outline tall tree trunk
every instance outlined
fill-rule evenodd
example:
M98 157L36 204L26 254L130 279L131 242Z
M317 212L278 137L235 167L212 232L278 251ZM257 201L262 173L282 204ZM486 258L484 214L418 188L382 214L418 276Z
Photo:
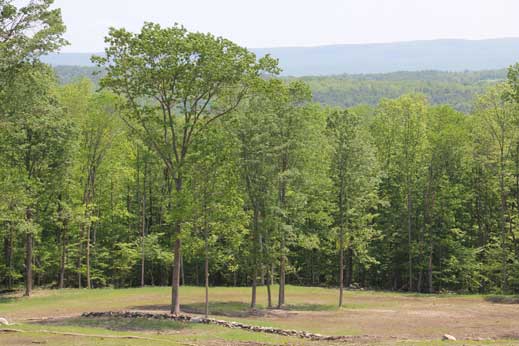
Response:
M408 286L408 291L413 291L413 281L412 258L412 221L411 217L412 213L412 203L409 183L408 181L407 204L407 217L408 239L408 273L409 277Z
M272 296L271 291L272 275L271 268L269 265L267 268L267 279L266 283L267 291L267 298L268 308L272 308Z
M257 293L257 281L259 261L258 260L258 248L259 234L258 236L259 230L259 211L257 205L254 206L253 223L253 268L252 285L251 302L250 306L252 310L256 308Z
M32 233L26 233L26 242L25 247L26 247L25 270L25 296L29 296L32 294L33 282L33 270L32 266L33 258L33 237Z
M208 318L209 310L209 257L208 238L208 234L207 223L206 221L204 228L204 247L205 245L204 253L205 257L204 270L205 292L205 310L204 308L205 317Z
M26 242L25 246L26 250L25 261L25 296L30 296L32 292L33 280L33 270L32 266L33 258L33 235L30 231L26 233ZM32 210L29 208L27 208L26 213L26 219L29 224L32 222Z
M264 245L266 258L267 258L266 271L266 277L267 299L267 306L269 309L272 308L272 296L271 287L273 280L273 263L271 263L270 256L270 242L268 234L268 230L267 232L267 236L266 234L265 239Z
M180 315L180 308L179 293L180 281L181 259L181 242L180 238L181 228L181 221L176 219L175 226L175 235L174 254L174 258L172 274L172 296L171 313L176 315ZM175 187L178 194L182 191L182 177L178 176L175 180Z
M506 236L507 238L505 223L506 204L505 183L504 181L505 169L504 146L505 145L501 144L500 149L500 175L499 179L500 193L500 228L501 236L502 258L502 278L501 289L502 293L506 293L508 289L507 288L507 263L506 240Z
M344 172L341 166L341 170L339 174L340 179L339 194L339 244L339 307L342 307L343 303L344 285L344 248L345 226L345 181ZM342 162L342 155L341 160Z
M280 281L279 285L278 308L282 308L284 306L285 302L285 283L286 279L285 275L286 263L286 256L285 252L286 244L285 234L283 230L281 238L281 255L279 273L279 281Z
M145 240L144 229L143 227L141 238L141 274L140 283L141 287L144 287L145 285L145 246L144 242Z
M147 164L147 160L144 160L144 170L143 185L142 206L141 219L142 217L141 224L141 287L145 287L145 248L146 226L146 192Z
M341 230L340 238L339 251L339 282L339 307L342 307L343 303L344 280L344 241L343 239L344 235Z
M418 293L422 292L423 276L423 268L422 266L425 258L424 257L424 230L423 226L420 230L419 239L419 258L418 260L420 265L418 269L418 282L417 280L416 290Z
M78 289L82 289L82 272L81 274L82 268L82 253L83 241L84 233L83 228L84 230L84 225L80 226L80 238L78 244L78 250L77 267L77 271Z
M433 243L432 238L430 242L428 261L428 292L432 294L434 292L433 285Z
M64 288L65 274L66 261L67 245L67 222L65 219L63 222L63 227L61 232L60 243L60 261L59 278L59 282L58 286L60 290Z
M91 281L91 266L90 262L91 248L91 226L90 221L87 226L86 235L86 244L85 248L86 252L86 288L88 289L92 288Z
M281 230L281 253L279 273L279 285L278 308L284 307L285 303L285 294L286 272L286 258L287 254L286 243L286 236L284 226ZM286 178L282 175L279 188L279 201L280 207L283 211L285 209L286 199L286 193L287 185L285 180ZM288 170L289 166L288 159L288 154L289 153L285 152L282 157L281 164L281 174L285 174ZM285 222L288 220L284 220Z
M260 285L263 286L265 285L265 270L264 261L262 261L259 273L260 275ZM262 258L263 258L264 250L265 252L263 241L263 235L261 234L259 234L259 250Z
M255 263L252 280L252 287L251 306L250 304L251 309L255 309L256 308L257 288L257 276L258 274L257 263Z
M171 313L176 315L180 314L179 289L180 283L180 266L181 244L181 240L178 238L180 227L181 226L177 225L177 238L174 244L174 256L172 276L172 298Z

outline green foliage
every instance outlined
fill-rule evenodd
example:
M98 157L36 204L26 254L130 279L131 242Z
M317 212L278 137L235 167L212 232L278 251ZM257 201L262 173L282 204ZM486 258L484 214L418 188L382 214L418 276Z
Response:
M437 71L401 72L382 74L320 76L312 76L296 78L283 78L288 81L298 80L307 84L311 88L313 101L324 105L349 108L361 105L377 106L382 98L397 98L405 94L417 92L424 94L433 105L448 105L461 112L468 113L472 111L473 99L477 94L482 93L489 87L506 79L506 70L489 70L483 71L447 72ZM96 67L76 66L55 66L55 70L61 83L69 83L81 78L90 78L97 84L105 72Z
M40 0L22 1L0 0L0 74L9 73L14 68L21 63L27 62L31 63L37 61L42 55L56 51L68 42L61 37L65 31L65 26L63 23L60 10L50 8L55 0Z
M185 283L201 284L207 258L211 285L260 285L286 281L306 285L337 285L341 277L338 252L345 256L346 283L380 288L424 292L451 290L462 292L519 292L519 133L518 66L510 67L507 83L494 83L505 75L502 71L457 74L428 72L365 76L347 76L277 79L277 60L267 57L261 58L226 39L189 31L178 25L167 28L147 22L139 33L110 29L105 56L92 58L103 72L100 91L86 78L59 86L51 69L38 62L38 57L65 44L59 10L49 10L52 0L33 1L19 8L10 1L0 1L0 194L0 237L5 245L0 261L1 284L11 288L21 284L24 272L28 282L61 287L97 287L171 284L171 267ZM356 107L327 109L321 103ZM14 32L6 36L6 27L15 23ZM472 104L466 101L481 91ZM28 276L33 267L34 281ZM73 68L65 77L76 74Z

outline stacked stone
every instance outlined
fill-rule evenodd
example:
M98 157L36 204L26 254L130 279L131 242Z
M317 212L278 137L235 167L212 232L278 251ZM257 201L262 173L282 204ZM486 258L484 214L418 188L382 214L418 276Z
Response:
M90 312L81 314L83 317L94 318L108 317L125 318L141 318L150 319L169 320L193 323L212 324L222 326L228 328L240 329L258 332L309 339L316 341L349 341L354 339L361 338L361 336L325 336L320 334L303 331L293 330L287 330L278 328L257 326L250 325L238 322L229 321L200 317L194 317L186 315L178 315L151 313L131 311L124 311L120 312Z

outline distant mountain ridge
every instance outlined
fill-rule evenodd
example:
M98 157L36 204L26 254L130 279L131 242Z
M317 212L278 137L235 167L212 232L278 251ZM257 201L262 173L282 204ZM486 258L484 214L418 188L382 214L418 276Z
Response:
M280 64L283 69L283 75L290 76L386 73L401 71L413 71L436 70L441 71L488 70L505 68L519 60L519 38L502 38L500 39L472 40L454 39L367 44L355 44L333 45L310 47L283 47L250 49L259 56L269 53L280 60ZM48 63L55 66L62 65L92 66L90 59L93 53L63 53L46 56L43 60Z

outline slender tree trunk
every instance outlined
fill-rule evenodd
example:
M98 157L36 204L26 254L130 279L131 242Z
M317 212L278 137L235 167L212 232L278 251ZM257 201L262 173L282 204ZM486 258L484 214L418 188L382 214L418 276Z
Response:
M146 197L147 165L147 161L145 158L144 162L143 185L142 204L141 202L142 207L141 218L141 281L141 287L145 287L145 248L146 226Z
M431 240L429 249L428 264L428 292L432 294L434 292L433 285L433 243L431 238Z
M257 262L254 267L252 281L252 287L251 306L250 304L251 309L255 309L256 308L257 288L257 273L258 275Z
M173 264L172 285L172 300L171 313L176 315L180 314L179 290L180 282L180 267L181 245L181 240L177 238L174 244L174 260ZM177 226L178 230L181 227ZM180 232L176 233L179 234Z
M25 248L26 246L25 267L25 296L30 296L32 292L33 280L33 272L32 268L33 256L33 236L31 232L27 232L26 235L26 241ZM27 212L30 213L30 211ZM30 218L27 219L30 220Z
M278 308L282 308L285 304L285 294L286 272L286 258L287 254L286 243L286 236L285 231L283 228L281 231L281 253L279 273L279 289L278 304ZM281 177L281 180L279 190L279 201L280 207L283 211L285 209L286 199L286 193L287 185L285 181L286 177ZM283 155L281 162L281 173L283 174L288 171L289 167L288 160L288 154L286 151Z
M25 248L26 252L25 257L25 296L30 296L32 292L33 282L33 270L32 266L33 260L33 235L30 231L26 233L26 241ZM32 217L33 217L31 208L26 208L26 222L30 225L32 222Z
M272 271L273 273L273 263L271 263L270 256L270 242L269 237L267 231L267 235L265 237L265 243L264 241L265 248L265 252L267 260L266 269L266 277L267 299L267 306L269 309L272 308L272 296L271 287L273 280Z
M82 253L83 241L84 233L83 228L85 226L80 226L80 237L78 245L78 250L77 267L77 271L78 289L82 289L82 273L81 275L82 267Z
M86 235L86 244L85 248L86 252L86 286L87 290L92 288L91 283L91 266L90 262L91 248L91 226L90 221L87 226Z
M339 242L339 307L342 307L343 303L344 285L344 248L345 226L345 187L345 173L341 164L340 171L339 176L340 180L339 193ZM342 164L342 155L341 157L341 162Z
M204 227L204 236L205 248L204 252L205 258L204 269L205 291L205 310L204 308L205 317L208 318L209 310L209 256L208 239L208 235L207 222Z
M499 179L500 189L500 226L501 236L502 258L502 278L501 289L502 293L507 293L507 266L506 233L505 221L506 205L505 183L504 181L505 169L504 146L505 145L501 144L500 149L500 175Z
M263 286L265 285L265 270L264 261L262 261L261 266L259 271L260 277L260 285ZM263 257L264 251L265 251L263 241L263 237L261 233L259 236L259 250L262 257Z
M172 296L171 313L175 315L179 315L180 313L179 289L180 285L181 256L181 242L180 238L181 228L181 223L179 219L175 223L175 238L176 236L174 247L174 258L172 274ZM178 176L175 180L175 187L178 194L182 191L182 177Z
M145 285L145 243L144 245L145 239L145 221L143 221L143 224L141 236L141 281L141 287L144 287Z
M416 290L418 293L422 292L423 276L423 269L422 267L424 259L424 232L425 232L423 228L422 227L420 231L419 244L419 260L420 266L418 272L418 279L417 283Z
M407 217L408 239L408 272L409 278L408 287L408 291L413 291L413 281L412 258L412 221L411 217L412 213L412 205L411 194L409 185L408 184L407 201Z
M66 262L67 244L67 223L64 219L63 226L63 228L61 234L60 244L61 242L60 251L60 259L59 280L59 286L58 284L59 289L64 289L65 273Z
M279 289L278 304L278 308L282 308L285 304L285 283L286 279L285 275L286 263L286 258L285 249L286 245L285 234L283 230L281 238L281 255L279 273L279 282L280 280Z
M259 239L258 235L259 231L259 212L257 206L254 206L253 225L253 257L254 255L253 262L253 268L252 287L251 302L251 306L250 304L251 309L256 309L257 287L258 265L259 267L258 258L258 244Z
M339 307L342 307L343 303L344 280L344 231L342 226L341 224L341 228L339 238Z
M270 268L270 266L268 266L267 273L267 279L266 283L267 291L267 296L268 308L272 308L272 297L271 290L272 276Z

